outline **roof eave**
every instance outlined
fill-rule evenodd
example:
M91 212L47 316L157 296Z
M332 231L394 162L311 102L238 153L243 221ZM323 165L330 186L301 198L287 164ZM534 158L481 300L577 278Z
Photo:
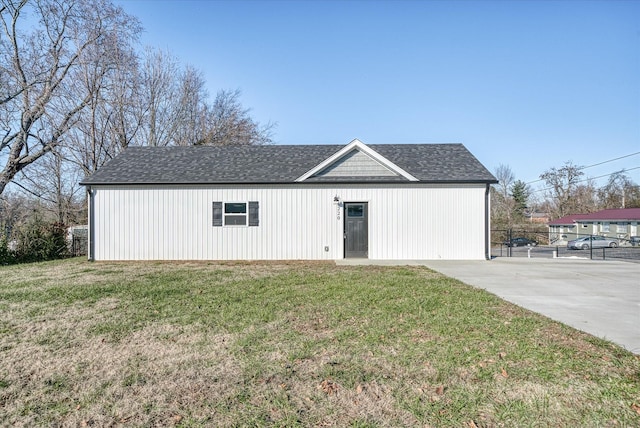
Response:
M578 220L575 222L598 222L627 221L640 221L640 218L596 218L592 219L584 219Z
M434 180L408 181L386 180L364 180L360 181L350 180L300 182L296 181L270 181L250 182L226 181L216 182L168 181L123 182L114 182L116 181L106 182L104 181L90 182L83 181L78 184L85 186L153 186L170 186L193 185L289 185L293 184L298 185L331 184L403 184L407 185L430 184L494 184L498 181L481 179L475 180Z

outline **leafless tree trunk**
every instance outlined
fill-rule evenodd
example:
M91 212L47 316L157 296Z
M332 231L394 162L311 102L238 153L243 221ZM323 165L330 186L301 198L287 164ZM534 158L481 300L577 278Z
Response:
M179 94L178 102L175 108L174 120L176 121L174 140L175 144L181 146L193 145L197 142L202 140L206 132L208 119L207 93L202 73L192 67L188 66L182 72L178 82Z
M9 192L6 192L2 195L0 195L0 242L3 238L7 241L10 240L15 229L25 222L33 208L31 202L26 198L24 196Z
M168 53L161 51L147 48L145 52L144 64L142 69L144 97L143 101L147 112L147 133L146 144L150 146L166 146L172 143L175 130L175 105L178 93L177 86L179 71L177 59Z
M498 184L494 185L494 191L492 195L491 207L492 211L492 221L496 227L502 227L511 228L513 225L513 213L516 205L515 201L512 197L510 191L515 179L515 175L509 166L501 164L495 169L495 176L498 180Z
M204 139L197 144L212 145L255 145L268 144L272 143L272 134L275 124L271 123L262 126L251 118L249 114L250 110L243 108L239 100L240 94L240 90L230 91L221 90L218 93L209 113L208 129Z
M128 40L119 39L112 47L111 60L107 72L102 72L101 57L93 57L79 65L76 75L80 93L93 94L77 122L67 135L68 159L81 168L86 176L91 174L133 142L141 129L144 115L140 101L138 66L134 50Z
M0 122L3 130L0 136L0 158L4 165L0 173L0 195L17 174L60 145L68 132L77 123L81 115L96 97L99 87L92 87L83 92L78 84L78 67L89 62L96 64L95 74L99 76L108 73L113 67L113 44L125 36L127 32L139 27L138 22L107 0L0 0L0 74L3 78L0 96ZM23 19L27 12L32 19L37 19L39 23L38 30L27 31Z
M560 168L553 167L539 176L545 182L548 188L546 194L552 208L552 217L559 218L571 214L582 212L587 212L588 206L584 202L589 191L591 191L583 186L579 188L578 184L581 178L584 174L579 166L574 165L570 162L566 162L564 166ZM594 193L596 189L592 189Z
M68 225L84 221L82 215L84 194L78 183L82 179L80 171L71 163L66 161L66 155L60 152L61 146L52 150L51 154L42 158L35 164L30 167L28 174L21 174L17 185L27 196L36 197L42 205L43 209L50 213L49 219L58 223Z
M624 208L637 207L640 201L640 186L634 183L626 173L622 170L611 175L608 180L607 184L598 190L598 198L603 208Z
M181 69L176 59L167 53L148 48L145 52L145 58L141 73L143 94L141 98L146 114L144 124L146 137L142 144L151 146L188 145L238 145L267 144L272 142L272 131L275 125L270 123L264 126L256 122L250 117L248 109L243 108L240 102L240 91L219 91L213 103L209 104L204 79L199 71L189 66Z

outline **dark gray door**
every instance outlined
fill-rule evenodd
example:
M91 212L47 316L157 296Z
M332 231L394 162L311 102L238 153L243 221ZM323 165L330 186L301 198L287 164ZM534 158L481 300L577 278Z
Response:
M344 203L345 214L344 219L344 242L345 258L368 258L368 203Z

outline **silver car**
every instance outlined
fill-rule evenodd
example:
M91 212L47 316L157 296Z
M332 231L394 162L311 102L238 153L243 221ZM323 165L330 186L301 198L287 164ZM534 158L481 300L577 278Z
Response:
M591 236L593 237L586 236L567 242L567 249L589 249L591 244L595 248L609 247L612 248L618 247L618 243L617 240L600 236Z

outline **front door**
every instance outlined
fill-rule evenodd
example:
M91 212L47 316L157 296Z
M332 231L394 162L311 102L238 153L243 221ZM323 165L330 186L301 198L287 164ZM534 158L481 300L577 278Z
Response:
M345 258L368 258L368 203L345 203L344 206L345 213L344 218L344 250Z

